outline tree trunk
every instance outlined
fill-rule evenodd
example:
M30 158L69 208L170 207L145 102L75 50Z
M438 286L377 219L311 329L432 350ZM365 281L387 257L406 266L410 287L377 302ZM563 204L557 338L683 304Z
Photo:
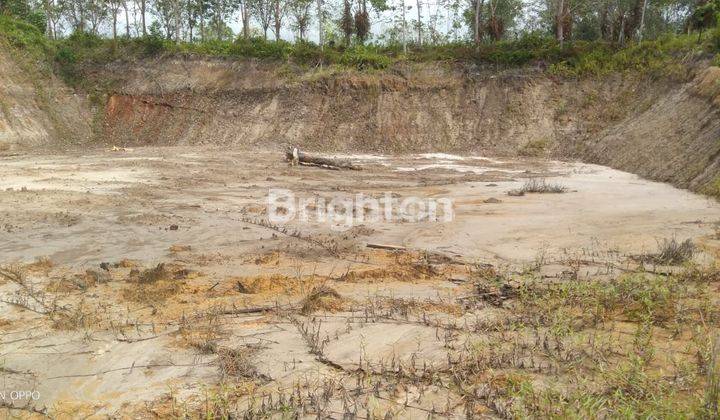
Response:
M280 34L282 26L282 15L281 0L274 0L274 26L275 40L278 41L280 40Z
M181 6L178 2L174 5L175 11L174 9L175 41L176 43L180 41L181 19L181 9L180 11Z
M564 0L557 0L558 4L557 14L556 19L556 37L561 46L563 45L564 39Z
M247 4L247 0L241 1L240 7L242 23L242 32L245 39L249 38L249 17Z
M322 10L323 0L317 0L318 18L318 23L319 35L318 33L319 45L322 52L324 45L323 22L323 15Z
M300 151L298 151L298 163L304 165L317 166L329 169L337 169L360 170L361 168L352 164L350 161L310 155ZM286 160L291 161L293 160L293 150L286 150Z
M416 0L417 9L418 23L418 34L417 32L418 40L418 46L422 46L422 25L421 8L421 4L420 0Z
M123 0L123 5L125 14L126 30L126 37L130 39L130 33L129 14L128 9L127 0L125 0L124 2Z
M407 54L407 35L406 14L406 9L405 0L401 0L402 4L402 36L403 50L404 54Z
M475 26L474 31L474 35L475 43L479 45L481 38L481 34L480 30L481 22L481 12L484 0L476 0L475 5L475 9L474 24Z
M645 16L647 5L647 0L643 0L643 6L641 14L640 23L638 33L638 41L641 42L643 38L644 25L645 21Z
M141 12L142 32L143 36L147 36L146 23L146 0L141 0Z

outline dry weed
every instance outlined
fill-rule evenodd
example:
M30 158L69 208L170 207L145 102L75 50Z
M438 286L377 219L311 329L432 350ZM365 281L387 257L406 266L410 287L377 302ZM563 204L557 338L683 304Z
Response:
M306 315L322 310L330 312L337 312L343 310L345 302L339 293L335 290L325 285L321 285L314 288L309 295L305 297L301 303L301 312Z

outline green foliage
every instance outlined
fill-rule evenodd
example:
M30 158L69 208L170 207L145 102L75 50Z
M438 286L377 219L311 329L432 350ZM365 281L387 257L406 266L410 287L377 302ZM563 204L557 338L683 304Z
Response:
M47 23L45 14L40 10L35 8L26 0L0 0L0 14L8 15L24 21L34 26L42 32L44 32Z
M374 50L370 47L360 46L356 46L346 50L340 55L339 63L346 66L356 68L360 70L371 69L382 69L388 67L391 63L391 59L387 56Z
M682 69L682 58L705 54L709 59L720 52L720 29L716 29L700 43L695 35L664 36L654 40L630 44L623 48L601 41L590 42L584 41L567 42L562 47L553 39L538 33L527 33L516 40L507 40L477 45L466 42L459 42L409 49L406 55L398 42L386 45L327 46L323 49L311 42L270 41L260 37L240 38L230 41L213 39L200 42L175 42L156 32L140 38L110 40L84 32L75 32L65 39L52 42L46 39L38 28L24 21L1 15L0 34L10 45L38 56L48 57L55 61L64 75L73 75L84 62L102 63L117 60L176 54L191 54L232 58L256 58L289 62L302 66L332 65L365 71L388 68L398 61L447 61L472 62L482 66L491 65L498 69L532 65L547 68L550 73L565 77L601 76L615 72L630 71L669 75Z
M718 25L712 32L710 37L709 44L710 49L715 52L720 53L720 25Z
M169 42L163 39L162 36L158 36L157 34L152 33L143 37L138 38L137 41L146 55L151 56L157 55L164 51L168 48Z
M703 29L716 26L718 22L718 13L720 13L720 0L711 0L697 6L693 11L690 17L690 23L694 29Z
M567 55L567 58L553 64L550 68L551 73L568 77L586 76L601 76L615 72L632 71L671 75L680 62L682 57L703 53L708 47L697 42L696 36L679 35L678 36L663 37L656 40L633 43L624 48L619 48L607 43L596 42L592 43L582 42L575 42L571 48L575 51Z
M233 44L231 51L232 56L240 57L244 56L260 58L283 60L287 58L292 51L292 45L284 40L274 41L267 40L262 37L245 38L239 37Z
M316 64L331 61L330 57L334 56L333 51L322 51L316 44L305 41L298 42L293 45L291 56L292 60L299 64L316 65Z
M34 25L23 20L0 14L0 39L4 40L9 46L27 53L37 59L41 59L47 57L51 57L53 53L53 46L46 38L41 30Z

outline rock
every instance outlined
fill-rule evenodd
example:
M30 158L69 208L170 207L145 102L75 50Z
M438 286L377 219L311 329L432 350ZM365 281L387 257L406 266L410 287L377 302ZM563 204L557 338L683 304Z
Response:
M187 245L179 245L178 244L170 246L169 251L173 253L177 253L182 252L189 251L191 250L191 246Z
M86 271L85 280L87 285L90 286L95 284L104 283L109 283L112 279L110 275L107 271L103 271L88 269Z

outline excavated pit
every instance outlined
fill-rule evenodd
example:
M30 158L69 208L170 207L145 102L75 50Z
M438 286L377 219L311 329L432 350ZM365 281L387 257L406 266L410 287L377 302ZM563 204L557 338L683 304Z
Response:
M712 308L717 306L720 203L698 191L717 195L720 123L717 112L717 69L691 70L681 82L623 74L596 80L560 80L535 71L509 71L496 74L444 65L410 65L380 74L301 72L280 76L276 65L252 61L233 62L192 58L164 58L87 69L86 82L113 81L105 97L93 110L84 98L53 79L47 97L39 98L26 74L10 60L0 60L0 73L9 83L0 125L0 329L2 390L32 390L30 399L0 398L0 411L30 416L220 416L240 413L249 417L291 414L306 418L389 417L506 417L519 397L508 392L520 380L544 390L555 384L565 393L586 381L608 389L607 367L624 366L627 354L645 357L637 343L651 331L643 345L672 360L654 361L646 374L664 380L669 370L699 361L719 316ZM343 229L318 219L268 223L268 195L274 190L290 191L297 199L389 198L395 205L408 198L452 200L452 219L444 222L400 220L396 208L378 221L355 221ZM339 171L289 164L283 160L288 144L354 162L361 171ZM677 394L690 401L704 384L695 381ZM517 192L531 184L560 192ZM693 286L686 291L671 280L674 275ZM89 140L91 110L96 114L93 139ZM669 262L658 249L680 253ZM614 298L593 292L607 289L618 293ZM690 255L682 254L685 240L692 242ZM558 307L552 305L558 295L567 299ZM644 294L634 290L661 284ZM376 210L354 209L368 217Z

